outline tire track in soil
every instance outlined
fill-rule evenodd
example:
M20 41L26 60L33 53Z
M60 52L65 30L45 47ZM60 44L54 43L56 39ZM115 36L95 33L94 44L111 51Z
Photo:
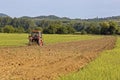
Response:
M110 37L106 37L99 39L93 40L89 40L73 42L62 43L40 47L36 46L21 47L11 48L0 48L0 80L11 80L9 79L16 80L53 80L57 77L61 75L66 74L73 71L77 71L81 68L88 64L88 63L96 58L101 51L110 49L114 48L115 42L116 42L116 38L114 37L108 36Z

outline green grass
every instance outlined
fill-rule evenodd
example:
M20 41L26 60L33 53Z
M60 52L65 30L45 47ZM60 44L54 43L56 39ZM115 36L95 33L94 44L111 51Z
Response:
M53 35L49 34L51 35L48 34L46 35L42 35L44 36L43 40L44 38L45 43L49 44L53 43L51 44L55 43L68 42L73 41L86 40L90 39L94 39L102 37L103 36L99 36L93 35L95 36L91 35L61 35L55 34Z
M28 42L28 37L27 36L29 35L25 34L6 34L8 33L4 34L6 33L1 33L0 36L0 46L23 46L27 44Z
M49 34L44 34L43 36L44 44L51 44L64 42L75 41L81 40L94 39L99 38L102 36L98 36L94 35L95 36L91 35L59 35L55 34L51 35L53 34L47 35ZM0 36L0 46L24 46L28 44L28 34L6 34L8 33L4 34L6 33L1 33Z
M108 50L103 52L96 60L92 62L87 66L82 69L78 72L71 73L67 75L61 77L57 80L120 80L120 39L119 37L116 43L116 47L112 50Z

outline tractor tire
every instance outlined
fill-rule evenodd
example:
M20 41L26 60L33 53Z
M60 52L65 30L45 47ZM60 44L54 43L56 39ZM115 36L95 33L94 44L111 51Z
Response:
M40 47L40 42L41 41L37 40L37 43Z

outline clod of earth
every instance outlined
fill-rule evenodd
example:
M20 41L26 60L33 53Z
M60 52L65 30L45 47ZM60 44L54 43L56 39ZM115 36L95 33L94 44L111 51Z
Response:
M57 77L61 75L66 74L73 71L77 71L81 68L88 64L88 63L96 58L101 51L114 48L115 43L116 39L115 37L105 37L103 38L94 40L90 40L73 42L62 43L50 45L42 46L44 47L32 46L25 47L7 48L0 48L0 80L12 80L10 79L16 80L20 80L18 79L25 80L53 80Z

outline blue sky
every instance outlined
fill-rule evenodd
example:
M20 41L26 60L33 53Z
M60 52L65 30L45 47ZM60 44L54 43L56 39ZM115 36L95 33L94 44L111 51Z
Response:
M63 16L73 18L94 18L98 16L99 17L101 17L116 16L120 15L120 0L0 0L0 13L3 13L7 14L12 17L30 16L49 15L54 15L58 16L63 17Z

